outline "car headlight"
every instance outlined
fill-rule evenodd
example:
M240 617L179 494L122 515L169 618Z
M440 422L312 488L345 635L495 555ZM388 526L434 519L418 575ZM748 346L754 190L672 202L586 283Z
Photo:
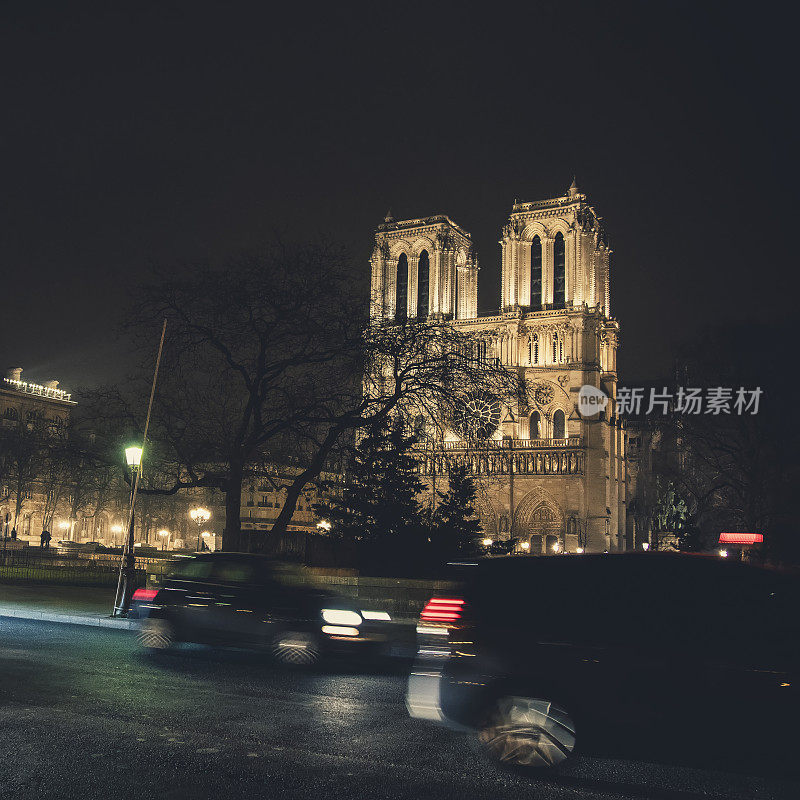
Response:
M387 612L381 611L375 611L365 610L361 609L361 614L365 620L370 620L391 621L391 616Z
M356 626L362 623L362 617L356 612L348 610L336 609L322 609L322 616L325 621L333 625L350 626Z

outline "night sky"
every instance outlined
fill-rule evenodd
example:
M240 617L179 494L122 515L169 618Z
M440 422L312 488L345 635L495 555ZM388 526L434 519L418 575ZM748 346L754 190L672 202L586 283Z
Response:
M0 367L24 366L28 380L59 379L65 389L122 377L130 358L115 329L132 285L153 265L223 259L280 233L286 238L329 236L347 243L367 282L372 232L390 206L397 219L444 212L473 234L481 264L479 306L488 313L499 305L499 233L515 199L530 201L564 194L574 175L607 224L614 250L612 307L622 326L621 382L656 376L669 369L671 343L728 320L787 318L797 281L792 251L794 158L789 159L795 69L788 21L762 3L756 15L738 17L735 5L617 3L486 4L481 14L468 14L464 5L354 4L295 4L279 13L271 3L3 3L0 42L2 84L0 258Z

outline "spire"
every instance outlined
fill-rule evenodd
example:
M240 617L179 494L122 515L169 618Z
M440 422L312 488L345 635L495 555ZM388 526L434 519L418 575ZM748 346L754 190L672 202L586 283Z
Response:
M572 198L581 192L577 184L575 176L573 176L572 184L570 186L568 190L568 196Z
M392 214L392 213L391 209L389 209L386 214L384 220L385 223L388 224L393 223L395 220Z

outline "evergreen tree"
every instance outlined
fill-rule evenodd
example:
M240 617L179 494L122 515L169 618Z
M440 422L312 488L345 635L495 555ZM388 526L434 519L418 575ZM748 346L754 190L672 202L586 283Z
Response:
M438 556L446 558L471 551L480 532L480 522L475 511L476 491L475 481L463 465L455 465L449 469L448 487L446 492L436 491L439 502L432 519L431 539Z
M411 545L407 537L417 538L421 527L421 510L417 497L424 487L417 474L417 463L411 451L416 441L414 437L406 435L401 421L396 420L369 430L356 449L340 496L334 496L314 507L317 514L327 517L332 525L331 534L346 540L374 544L379 546L393 543Z

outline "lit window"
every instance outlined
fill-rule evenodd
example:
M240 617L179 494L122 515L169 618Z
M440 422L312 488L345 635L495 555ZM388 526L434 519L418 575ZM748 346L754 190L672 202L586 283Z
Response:
M539 343L537 334L533 334L529 340L529 364L539 364Z

